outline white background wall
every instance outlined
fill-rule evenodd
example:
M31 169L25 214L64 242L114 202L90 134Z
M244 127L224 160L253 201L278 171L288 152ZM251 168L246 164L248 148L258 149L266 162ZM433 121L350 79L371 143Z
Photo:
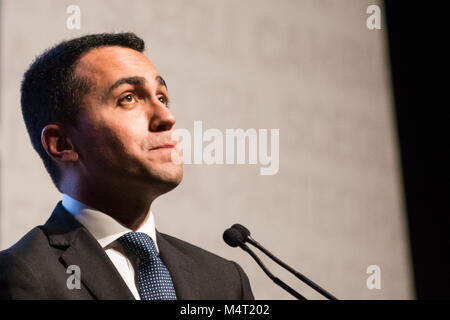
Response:
M414 296L394 122L386 42L387 30L383 20L381 30L368 30L366 26L366 6L380 2L355 0L341 1L316 0L300 1L171 1L50 1L2 0L1 5L1 135L1 173L0 249L9 247L31 228L44 223L61 196L53 186L38 156L31 147L21 114L19 88L23 73L36 55L57 42L89 33L121 31L133 31L146 41L146 53L168 83L178 127L192 130L194 120L202 120L204 130L208 128L280 129L280 168L277 175L259 176L259 165L185 165L185 178L178 188L158 199L152 206L158 229L193 243L239 263L248 273L256 299L292 299L289 295L273 284L246 253L226 246L222 240L222 231L237 221L250 228L253 236L282 259L342 299L408 299ZM264 258L273 272L307 297L321 298L285 272ZM66 7L75 3L81 7L81 30L66 29ZM366 267L377 264L381 269L381 290L369 290L366 286Z

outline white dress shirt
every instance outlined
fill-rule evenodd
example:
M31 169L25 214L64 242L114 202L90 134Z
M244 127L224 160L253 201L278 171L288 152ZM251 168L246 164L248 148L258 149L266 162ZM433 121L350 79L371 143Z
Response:
M132 256L128 257L125 252L121 244L117 241L122 235L134 231L124 226L106 214L100 211L86 205L74 199L66 194L63 194L62 206L81 224L89 231L102 247L122 277L128 287L136 299L140 300L135 279L135 269L138 264L137 257ZM154 243L157 250L159 251L156 240L156 233L153 213L150 210L150 214L146 222L135 232L143 232L150 236Z

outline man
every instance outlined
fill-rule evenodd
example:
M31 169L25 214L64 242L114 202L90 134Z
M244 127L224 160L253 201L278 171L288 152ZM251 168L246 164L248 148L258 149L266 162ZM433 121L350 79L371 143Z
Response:
M89 35L60 43L37 58L25 74L21 90L22 113L34 148L40 156L55 185L63 195L46 224L33 229L12 247L0 253L0 298L7 299L253 299L248 279L240 266L176 238L160 233L155 229L151 205L157 197L173 189L182 181L181 154L175 128L175 118L168 107L169 101L167 85L150 61L143 55L144 41L131 33Z

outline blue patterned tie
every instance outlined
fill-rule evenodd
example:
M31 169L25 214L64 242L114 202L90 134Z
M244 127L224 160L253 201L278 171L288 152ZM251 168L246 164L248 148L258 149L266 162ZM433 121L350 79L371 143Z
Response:
M170 275L166 267L163 263L159 256L153 241L147 234L140 232L130 232L119 238L119 241L127 251L134 253L139 259L139 265L136 273L136 277L139 294L142 300L175 300L177 299L172 280Z

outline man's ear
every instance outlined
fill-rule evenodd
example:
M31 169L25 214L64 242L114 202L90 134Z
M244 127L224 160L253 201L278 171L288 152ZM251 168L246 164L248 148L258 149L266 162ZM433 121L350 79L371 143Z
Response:
M54 124L49 124L43 128L41 135L41 142L47 154L57 162L62 161L73 162L78 160L78 155L72 142L60 125Z

